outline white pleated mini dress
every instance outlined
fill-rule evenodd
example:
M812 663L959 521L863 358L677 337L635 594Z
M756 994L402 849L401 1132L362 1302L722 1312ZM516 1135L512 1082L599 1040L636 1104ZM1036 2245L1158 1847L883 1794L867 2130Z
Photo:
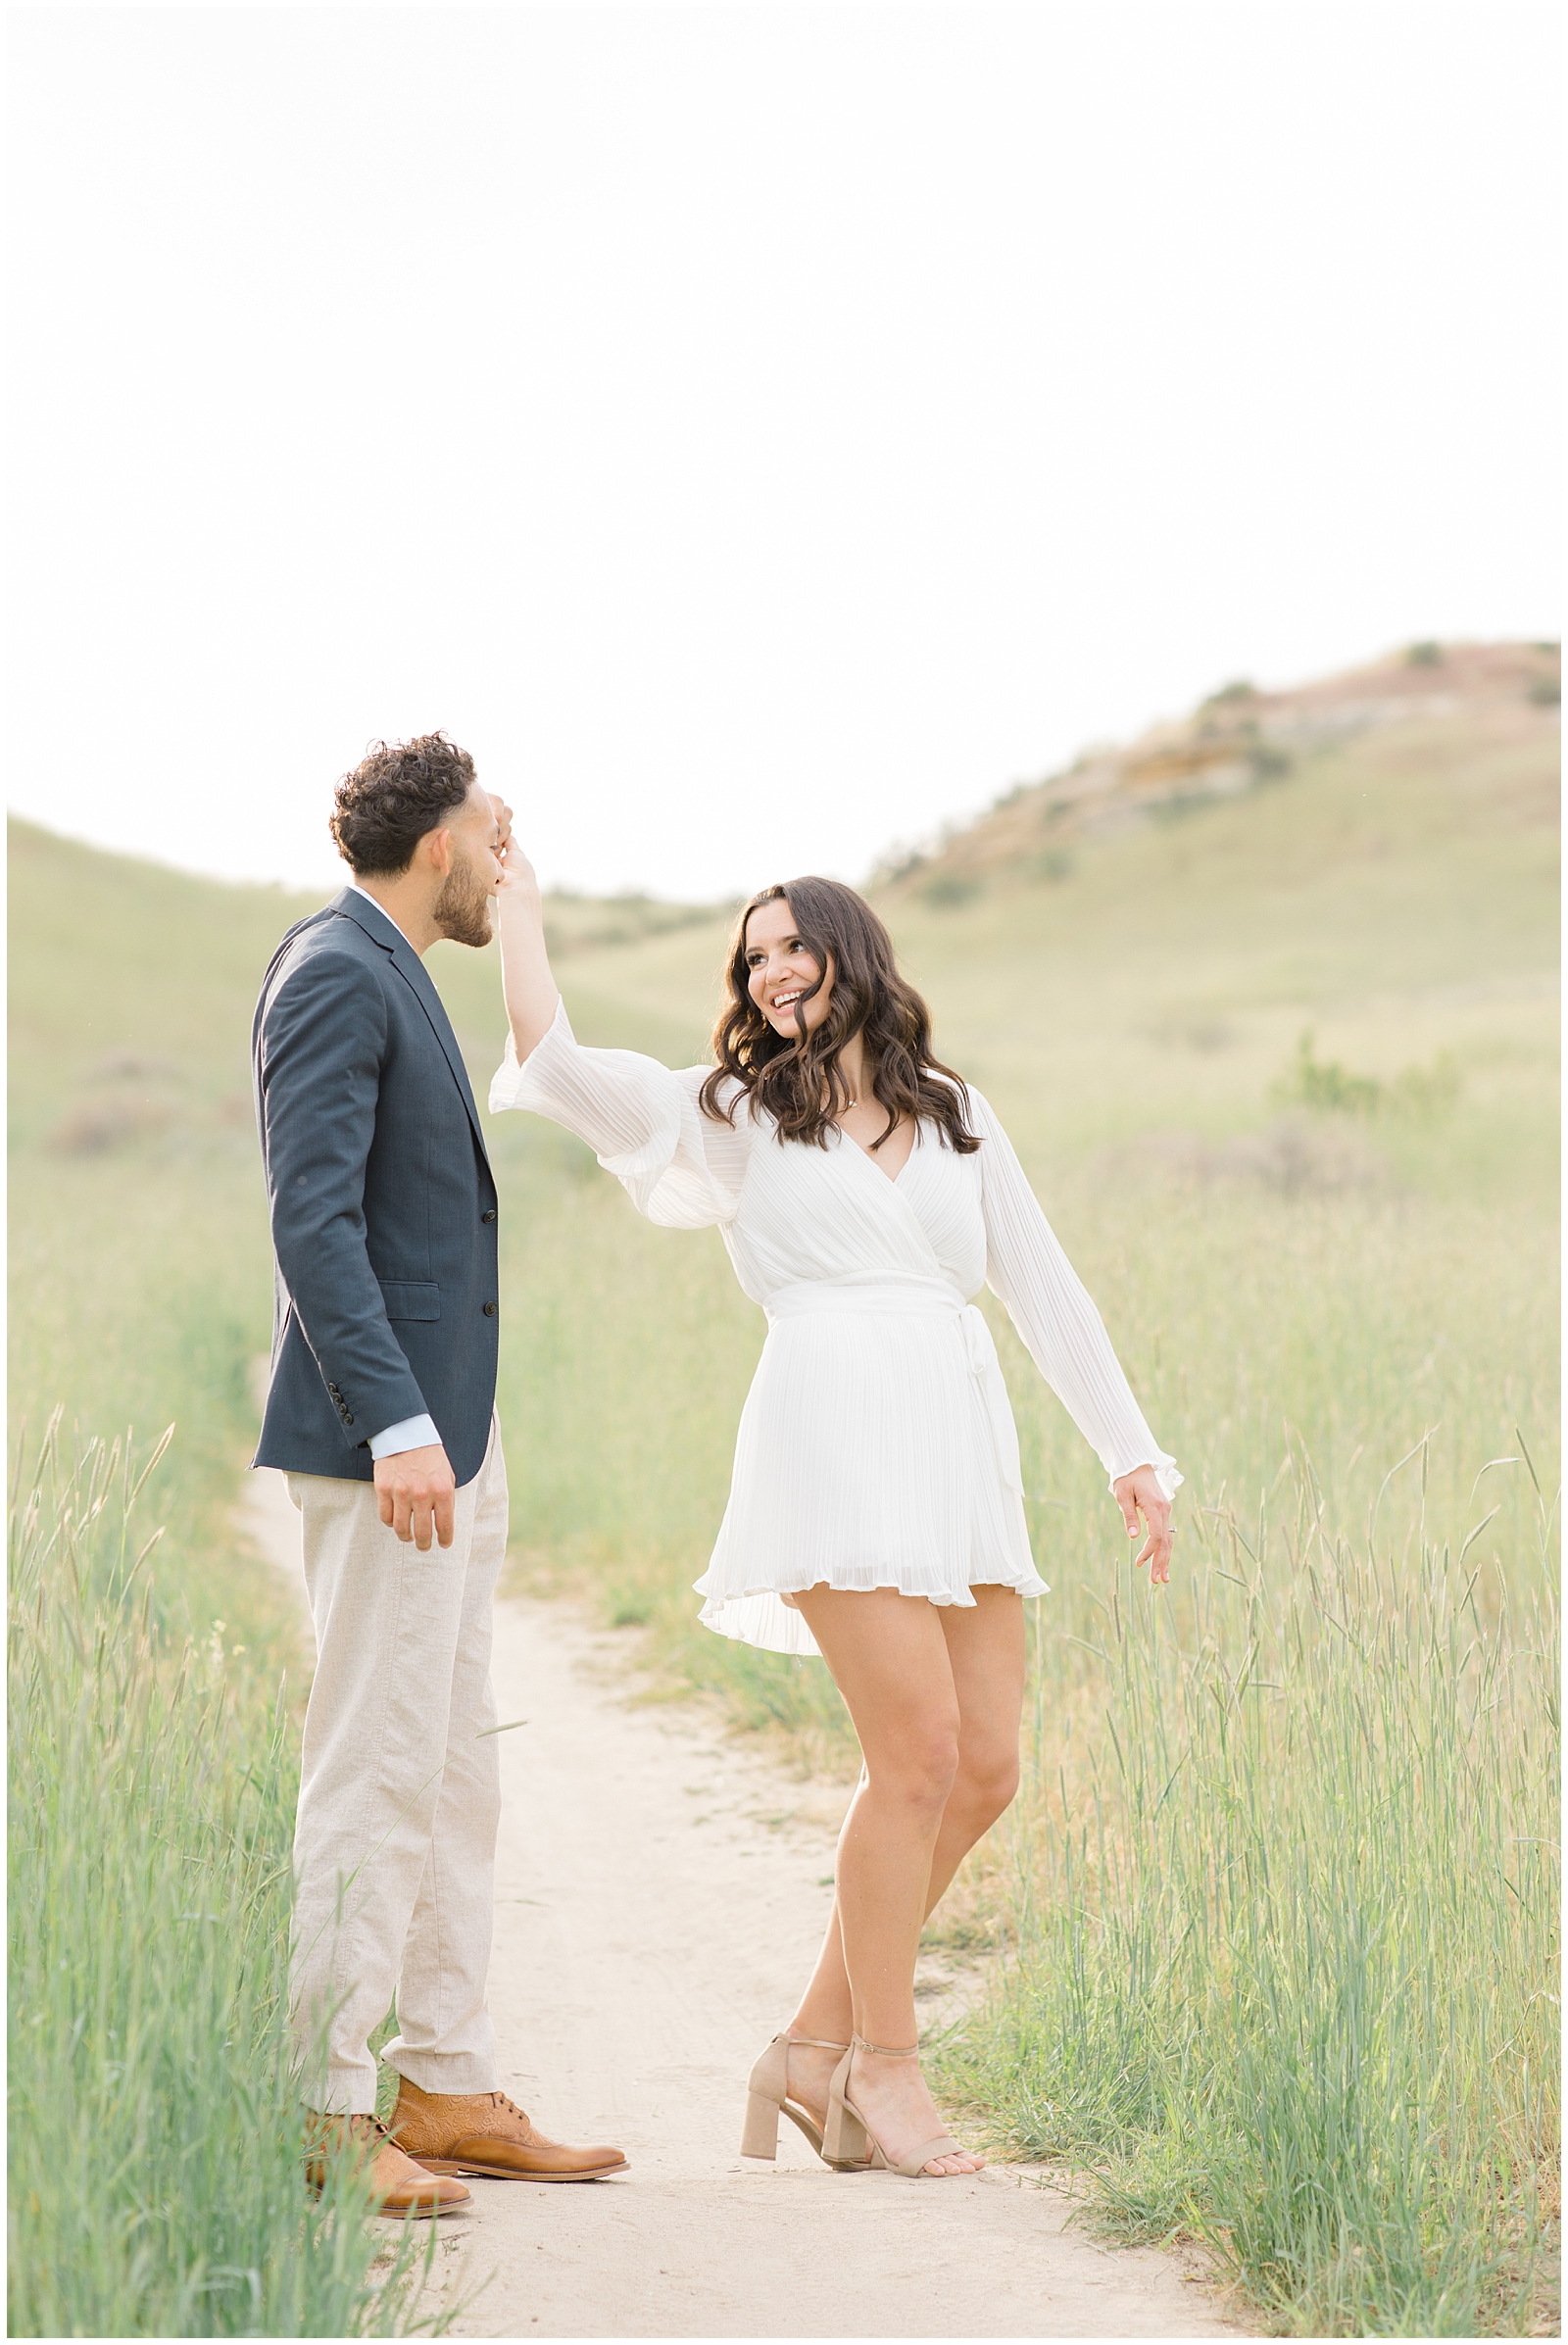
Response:
M1040 1371L1098 1452L1111 1480L1151 1463L1168 1497L1182 1480L1140 1413L1099 1315L1057 1243L1001 1126L978 1091L968 1092L978 1151L960 1156L926 1123L896 1180L848 1135L834 1132L825 1148L778 1140L773 1119L740 1096L733 1128L703 1114L697 1097L710 1069L670 1070L642 1054L579 1047L562 1005L549 1032L519 1069L511 1048L489 1090L490 1109L533 1109L582 1138L651 1221L671 1228L719 1227L742 1290L767 1313L768 1333L740 1422L729 1501L700 1592L705 1626L770 1651L816 1654L806 1621L783 1598L820 1584L854 1591L886 1587L944 1605L973 1606L973 1587L1001 1584L1031 1597L1048 1593L1030 1554L1013 1416L989 1327L970 1298L987 1283L1004 1302Z

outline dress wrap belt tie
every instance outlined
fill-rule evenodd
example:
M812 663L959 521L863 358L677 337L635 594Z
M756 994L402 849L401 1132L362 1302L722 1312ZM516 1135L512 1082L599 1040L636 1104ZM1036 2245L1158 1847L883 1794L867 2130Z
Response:
M992 1334L983 1313L941 1278L890 1275L848 1282L801 1282L782 1287L767 1297L764 1306L770 1326L785 1320L819 1315L913 1316L954 1322L963 1343L966 1364L990 1426L998 1467L1004 1486L1022 1498L1021 1465L1015 1425Z

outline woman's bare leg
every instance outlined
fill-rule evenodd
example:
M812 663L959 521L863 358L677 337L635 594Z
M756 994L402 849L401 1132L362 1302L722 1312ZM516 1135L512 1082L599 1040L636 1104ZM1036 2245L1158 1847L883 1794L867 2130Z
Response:
M942 1631L958 1710L958 1763L934 1840L921 1919L934 1910L965 1855L1009 1804L1017 1783L1019 1726L1026 1664L1022 1600L1010 1588L979 1587L974 1608L930 1607ZM789 2029L793 2033L845 2044L855 2024L837 1897L817 1963ZM805 2045L789 2054L790 2092L822 2121L835 2055ZM868 1787L864 1772L851 1814Z
M934 1855L927 1913L934 1910L967 1853L1013 1801L1018 1785L1020 1730L1026 1669L1024 1600L1010 1587L974 1587L974 1609L952 1606L938 1608L959 1706L959 1762Z
M1009 1589L978 1590L974 1608L939 1608L886 1589L859 1595L820 1588L797 1598L851 1710L867 1763L841 1835L836 1909L816 1970L791 2029L843 2042L851 2029L872 2042L899 2045L914 2042L913 1971L921 1924L966 1852L1010 1796L1015 1775L1023 1656L1021 1603ZM942 2128L915 2064L857 2054L854 2090L891 2155ZM791 2088L806 2106L822 2110L832 2056L807 2048L790 2056ZM981 2162L964 2155L931 2162L947 2172L971 2171Z

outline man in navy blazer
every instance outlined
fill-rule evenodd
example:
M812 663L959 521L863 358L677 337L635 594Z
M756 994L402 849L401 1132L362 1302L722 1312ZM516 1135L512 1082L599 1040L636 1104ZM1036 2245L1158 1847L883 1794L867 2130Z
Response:
M338 2149L365 2161L387 2212L439 2215L468 2199L465 2172L551 2181L592 2178L624 2169L619 2150L555 2145L500 2090L486 1989L500 1777L489 1673L493 1590L507 1543L507 1483L494 1408L499 1325L498 1198L463 1056L421 956L438 938L483 947L510 835L510 811L478 786L471 757L439 734L373 750L338 786L330 829L354 879L328 907L292 928L269 965L253 1026L253 1066L275 1257L271 1375L256 1465L281 1468L303 1519L304 1564L318 1650L304 1731L296 1840L291 1997L302 2079L312 2114L313 2171ZM399 2034L380 2055L401 2076L391 2134L375 2122L376 2067L367 2041L396 1996Z

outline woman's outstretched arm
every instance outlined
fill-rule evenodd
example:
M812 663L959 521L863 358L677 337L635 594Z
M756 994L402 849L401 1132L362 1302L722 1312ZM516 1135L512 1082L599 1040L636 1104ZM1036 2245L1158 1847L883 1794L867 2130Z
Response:
M540 888L536 874L514 840L508 839L505 855L505 875L497 897L497 918L502 963L504 996L516 1062L523 1063L548 1033L555 1019L560 997L550 966L544 933Z
M1004 1303L1036 1364L1104 1463L1130 1534L1135 1537L1141 1510L1150 1536L1135 1561L1150 1561L1154 1582L1168 1579L1171 1499L1182 1479L1172 1458L1157 1446L1116 1358L1103 1323L1054 1236L1001 1124L983 1098L971 1090L975 1128L983 1138L982 1188L988 1248L987 1280Z

